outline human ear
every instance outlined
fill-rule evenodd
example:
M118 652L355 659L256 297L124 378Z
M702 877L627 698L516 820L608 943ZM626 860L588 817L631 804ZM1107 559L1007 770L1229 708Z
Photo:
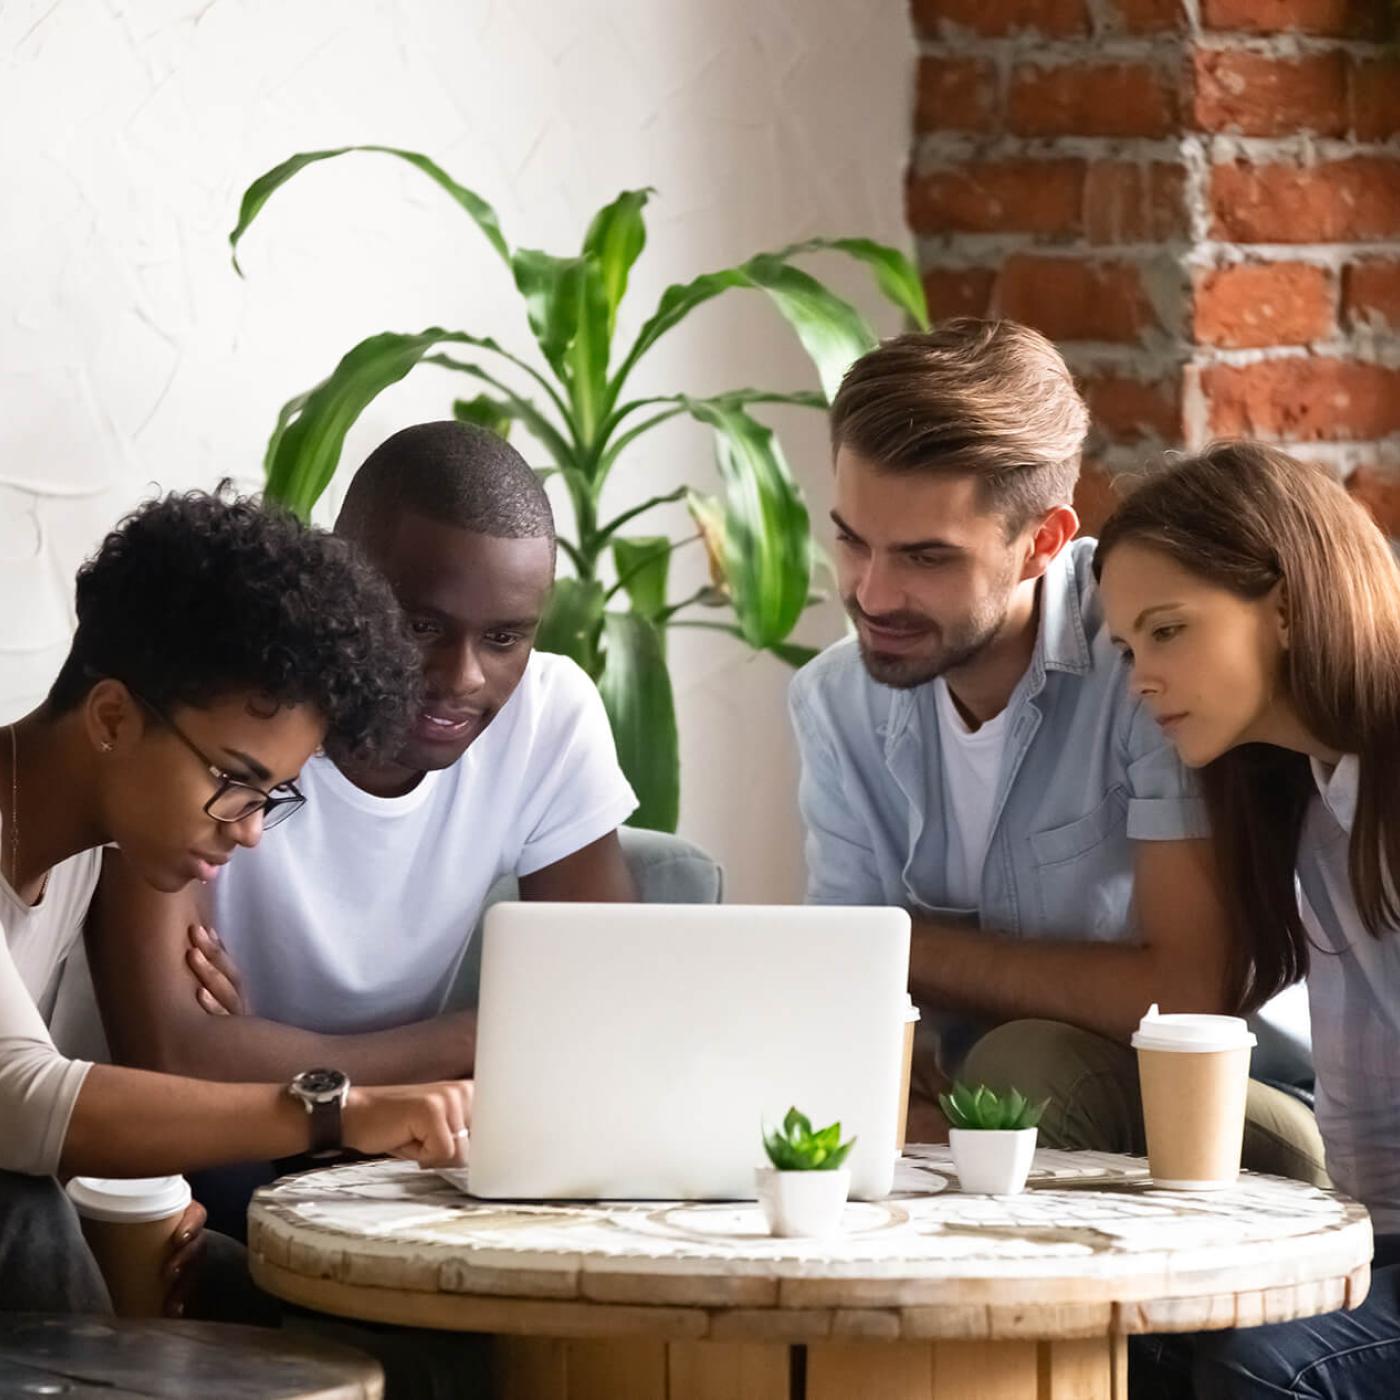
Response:
M84 729L91 743L102 755L127 750L139 739L145 728L144 718L134 696L123 683L108 676L98 681L88 693L83 702Z
M1022 579L1040 577L1053 560L1074 537L1079 530L1079 518L1071 506L1063 505L1051 509L1040 521L1031 537L1028 553L1023 567Z
M1288 650L1290 645L1290 634L1288 596L1286 580L1281 580L1272 591L1271 602L1277 637L1283 650Z

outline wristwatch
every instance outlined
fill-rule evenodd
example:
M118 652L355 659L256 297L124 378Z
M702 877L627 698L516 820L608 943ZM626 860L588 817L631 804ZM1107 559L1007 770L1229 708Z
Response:
M309 1155L313 1157L333 1155L342 1149L342 1112L350 1087L349 1077L337 1069L315 1068L298 1073L287 1087L287 1092L302 1103L310 1119L311 1137Z

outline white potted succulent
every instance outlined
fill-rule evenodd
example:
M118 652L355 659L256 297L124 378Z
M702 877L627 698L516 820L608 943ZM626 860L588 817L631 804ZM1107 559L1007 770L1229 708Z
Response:
M842 1165L856 1142L854 1138L841 1143L839 1121L814 1132L809 1119L794 1107L789 1110L780 1129L764 1130L764 1146L771 1165L756 1167L757 1195L770 1231L776 1236L821 1238L838 1232L850 1185L850 1171Z
M1041 1117L1049 1101L1033 1105L1015 1088L1000 1096L983 1084L974 1089L955 1081L951 1094L940 1094L940 1103L950 1125L949 1142L961 1189L971 1194L1012 1195L1023 1191L1032 1161Z

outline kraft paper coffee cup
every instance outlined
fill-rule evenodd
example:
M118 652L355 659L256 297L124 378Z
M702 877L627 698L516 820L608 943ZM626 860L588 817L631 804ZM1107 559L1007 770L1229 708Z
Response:
M116 1314L127 1317L154 1317L163 1313L167 1288L163 1273L177 1226L191 1200L190 1186L182 1176L141 1179L73 1178L66 1190L78 1212L85 1237L107 1283Z
M898 1100L899 1112L897 1131L897 1150L902 1153L906 1144L907 1124L909 1107L912 1064L916 1025L921 1018L919 1009L910 998L903 1017L903 1042L901 1066L901 1081Z
M1141 1022L1131 1041L1137 1053L1150 1172L1155 1183L1168 1188L1200 1190L1224 1188L1234 1183L1239 1175L1251 1052L1256 1039L1242 1018L1216 1015L1160 1014L1155 1003Z

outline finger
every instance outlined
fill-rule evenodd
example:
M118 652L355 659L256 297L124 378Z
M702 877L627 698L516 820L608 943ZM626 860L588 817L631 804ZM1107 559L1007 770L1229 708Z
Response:
M201 1261L207 1249L207 1234L201 1232L175 1250L167 1261L164 1272L167 1283L173 1286L177 1279L190 1273Z
M197 1001L203 1010L210 1015L227 1017L231 1015L230 1011L219 1003L215 997L204 987L199 987L196 994Z
M241 1011L242 999L239 990L221 970L198 948L193 948L187 954L187 963L198 980L228 1012L237 1014Z

